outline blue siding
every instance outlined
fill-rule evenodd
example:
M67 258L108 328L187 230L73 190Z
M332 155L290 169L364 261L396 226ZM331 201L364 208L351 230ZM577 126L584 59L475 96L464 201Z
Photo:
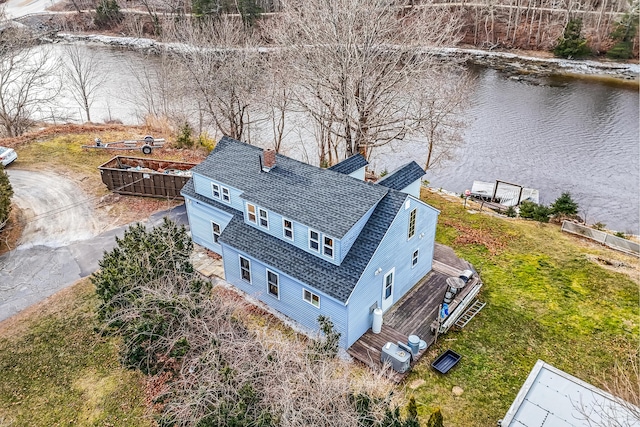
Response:
M261 262L244 254L227 245L222 244L223 258L226 281L259 300L310 330L318 331L317 317L322 314L330 318L334 324L337 331L341 333L341 346L345 347L348 341L347 332L347 310L343 304L313 289L273 268L267 266ZM279 299L268 293L266 273L267 268L279 275ZM251 285L241 278L239 255L249 259L251 264ZM320 309L303 300L303 289L307 289L320 297Z
M409 209L401 208L351 295L347 304L348 308L349 328L347 345L350 346L371 327L372 319L370 308L373 304L382 305L383 278L388 271L395 267L395 275L393 297L393 304L399 300L423 277L431 270L434 248L435 232L438 214L437 210L414 198L408 196ZM417 207L416 228L415 234L411 239L407 239L409 213ZM418 264L412 268L411 260L413 252L419 250ZM380 274L374 274L380 268Z
M329 236L333 239L334 247L334 255L333 259L323 254L322 247L323 239L325 235L316 230L320 233L320 251L310 250L308 234L310 229L306 225L293 221L289 218L284 217L293 222L293 227L294 241L284 236L283 217L283 216L275 212L267 210L268 214L268 229L259 225L259 210L260 206L256 205L256 213L257 219L256 223L249 221L245 202L244 215L244 221L247 225L251 226L304 250L334 264L339 265L342 260L339 256L341 248L341 241Z
M341 243L340 262L345 258L357 238L371 216L377 205L376 204L361 218L343 238Z
M349 176L353 177L362 181L366 180L365 179L365 171L366 167L363 167L349 174Z
M214 242L213 240L212 221L218 224L222 232L231 220L232 216L227 213L214 208L189 197L185 197L186 201L186 207L192 238L194 242L221 255L222 251L221 245Z
M242 192L223 183L217 182L198 174L194 173L193 176L194 185L196 193L206 197L229 205L233 208L240 211L244 211L244 201L240 196ZM218 184L220 187L220 191L222 194L222 187L229 189L230 203L226 202L220 197L215 197L213 194L212 183Z

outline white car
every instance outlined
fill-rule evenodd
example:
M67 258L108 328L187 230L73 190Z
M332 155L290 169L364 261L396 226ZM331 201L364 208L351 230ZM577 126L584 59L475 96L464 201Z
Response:
M0 146L0 160L5 167L17 159L17 154L14 149Z

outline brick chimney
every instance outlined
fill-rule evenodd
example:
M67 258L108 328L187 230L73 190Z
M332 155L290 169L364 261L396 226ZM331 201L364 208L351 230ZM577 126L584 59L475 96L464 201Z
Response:
M270 149L265 149L263 152L263 171L267 172L273 168L274 166L275 168L276 160L276 153L274 150Z

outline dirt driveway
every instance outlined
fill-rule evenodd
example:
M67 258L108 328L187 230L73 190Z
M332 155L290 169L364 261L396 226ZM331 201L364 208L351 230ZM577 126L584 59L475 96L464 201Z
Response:
M54 172L22 170L9 167L7 171L14 193L13 201L21 210L24 216L26 226L18 243L19 248L41 245L51 247L60 247L76 241L88 239L104 231L107 227L101 225L95 214L95 201L86 195L74 181Z

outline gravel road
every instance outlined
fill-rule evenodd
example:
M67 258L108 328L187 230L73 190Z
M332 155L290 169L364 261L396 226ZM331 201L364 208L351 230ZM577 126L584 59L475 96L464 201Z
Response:
M101 232L99 224L95 217L93 201L79 189L76 183L69 179L52 172L38 172L8 168L7 172L14 191L13 202L23 211L26 221L26 227L18 244L18 249L35 246L60 247L79 240L85 240L97 235Z

